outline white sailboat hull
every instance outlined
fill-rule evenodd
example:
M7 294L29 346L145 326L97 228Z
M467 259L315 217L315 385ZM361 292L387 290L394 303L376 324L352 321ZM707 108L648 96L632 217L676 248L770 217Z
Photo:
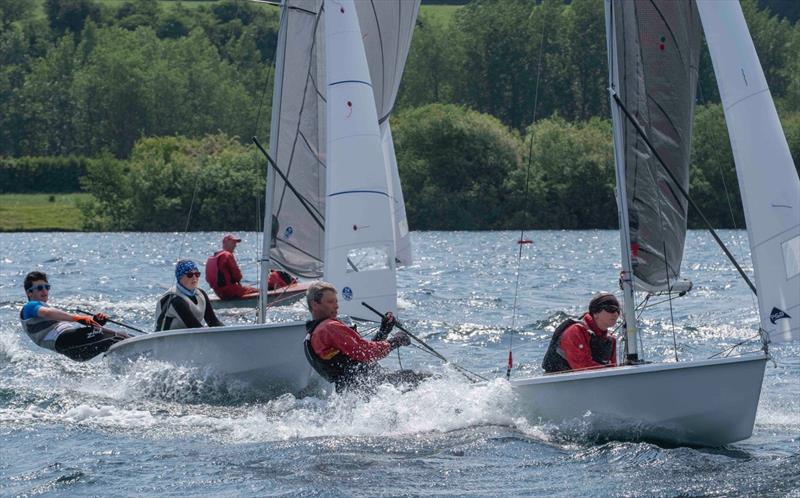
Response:
M634 440L649 440L668 444L716 447L748 438L752 434L767 357L762 355L680 363L652 364L559 374L511 380L523 416L531 422L574 423L587 427L590 432L613 439Z
M285 324L249 325L163 331L139 336L117 343L104 356L112 369L122 371L134 361L141 359L157 360L176 365L200 369L204 372L245 382L253 387L275 393L291 392L296 394L308 387L315 374L304 356L303 342L306 332L304 322L294 322Z

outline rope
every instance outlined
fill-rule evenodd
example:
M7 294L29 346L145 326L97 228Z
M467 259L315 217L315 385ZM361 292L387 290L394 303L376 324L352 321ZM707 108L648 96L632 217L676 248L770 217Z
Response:
M179 247L179 252L177 260L181 260L182 258L183 251L186 241L186 236L187 236L193 208L199 187L199 182L200 176L198 173L195 177L195 183L191 201L184 229L181 243Z

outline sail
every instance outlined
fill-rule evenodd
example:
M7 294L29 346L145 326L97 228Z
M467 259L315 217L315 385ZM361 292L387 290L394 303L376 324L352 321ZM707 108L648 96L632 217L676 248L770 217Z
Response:
M420 3L420 0L391 1L383 0L362 0L355 3L371 78L379 121L383 122L388 118L393 109L408 53Z
M638 122L675 180L667 173L631 123L623 116L618 124L621 134L615 140L621 140L626 188L631 258L636 287L652 293L673 289L679 278L686 232L688 203L675 184L688 191L693 114L700 43L700 24L694 3L668 0L634 2L621 0L612 0L612 7L617 71L616 92L625 108Z
M324 275L341 289L340 312L354 317L375 318L360 303L365 302L380 310L396 311L396 289L394 228L392 223L389 190L373 91L357 15L352 1L338 0L325 9L325 39L327 104L327 185Z
M800 338L800 182L765 78L738 2L697 1L718 84L737 172L750 245L762 328L768 333L773 341L787 341Z
M404 200L389 123L389 118L394 106L405 64L408 54L419 8L420 0L391 1L382 0L356 1L356 7L373 88L382 137L385 162L389 182L395 233L397 264L401 266L410 265L413 261Z
M404 199L389 121L387 118L380 126L386 171L389 182L389 190L392 203L392 218L394 222L395 236L395 258L398 266L407 266L412 264L413 260L409 230Z
M325 151L326 131L324 83L325 77L324 41L322 37L322 0L287 0L282 9L279 45L273 99L273 117L270 136L270 155L296 192L270 168L268 176L267 206L272 206L270 259L296 275L311 278L322 277L324 253L324 237L323 233L325 202ZM268 219L264 227L271 226Z

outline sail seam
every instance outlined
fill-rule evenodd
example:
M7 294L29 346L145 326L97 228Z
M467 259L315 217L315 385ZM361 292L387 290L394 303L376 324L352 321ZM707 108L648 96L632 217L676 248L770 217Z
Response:
M342 84L351 83L363 84L367 86L372 87L372 84L368 82L361 80L343 80L341 81L333 82L328 84L328 87L330 87Z
M345 190L347 191L342 191L329 194L327 197L332 197L340 195L351 194L362 193L383 195L381 196L390 197L386 192L374 190Z
M740 99L733 102L728 106L723 109L727 110L731 109L739 104L745 101L757 96L766 92L769 93L769 88L765 88L759 91L748 95Z

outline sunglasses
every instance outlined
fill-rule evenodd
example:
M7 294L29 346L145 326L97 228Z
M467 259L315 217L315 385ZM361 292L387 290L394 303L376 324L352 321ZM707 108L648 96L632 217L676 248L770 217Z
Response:
M609 313L620 313L620 309L618 306L610 305L602 305L601 309Z
M202 274L198 271L191 271L184 274L184 275L190 278L197 277L199 278L201 275Z
M33 286L26 290L29 292L47 290L49 291L51 289L51 285L49 284L39 284Z

